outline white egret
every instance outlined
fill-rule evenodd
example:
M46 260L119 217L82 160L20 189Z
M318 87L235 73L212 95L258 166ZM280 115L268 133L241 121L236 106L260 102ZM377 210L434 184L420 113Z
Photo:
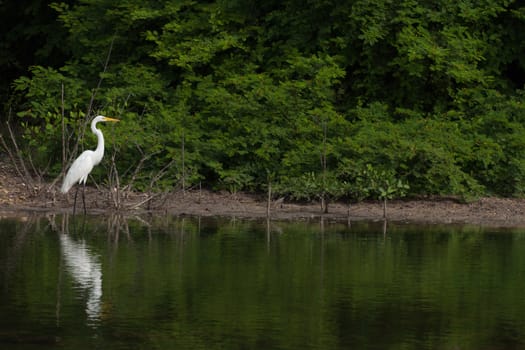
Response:
M85 199L84 195L85 185L88 177L94 166L100 163L104 154L104 140L103 133L96 126L98 122L117 122L120 120L99 115L92 120L91 127L92 132L97 136L98 142L97 146L95 150L86 150L73 162L64 179L61 189L61 193L67 193L75 183L83 184L83 193L84 213L86 213ZM75 213L77 196L78 192L78 186L75 195L75 200L73 214Z

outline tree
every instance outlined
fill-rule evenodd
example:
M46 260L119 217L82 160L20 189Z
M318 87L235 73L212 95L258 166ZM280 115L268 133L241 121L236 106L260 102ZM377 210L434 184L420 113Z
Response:
M12 76L22 74L15 81L15 93L3 109L16 109L29 151L39 147L36 165L57 174L65 157L62 150L72 132L81 134L86 121L97 111L123 119L114 139L120 173L140 189L151 188L151 174L167 174L155 184L159 189L186 188L198 182L212 188L259 191L268 187L268 173L277 187L308 177L323 184L318 190L322 202L329 199L332 184L349 185L356 175L347 168L364 169L368 163L410 185L410 194L458 195L467 198L485 194L523 196L525 170L521 103L525 78L524 47L525 6L511 1L453 2L442 0L432 3L409 0L351 1L242 1L234 0L202 2L84 0L50 5L55 12L31 10L42 8L42 3L34 0L21 21L31 28L16 27L5 33L5 46L10 47L22 37L34 38L39 51L25 61L16 50L3 57L21 68L7 69ZM17 4L8 4L5 9L20 10ZM53 132L58 128L66 131L63 137ZM365 195L354 188L356 199ZM49 36L49 43L39 41Z

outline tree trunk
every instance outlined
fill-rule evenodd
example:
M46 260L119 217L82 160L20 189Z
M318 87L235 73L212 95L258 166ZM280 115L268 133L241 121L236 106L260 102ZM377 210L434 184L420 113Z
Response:
M271 202L272 190L271 183L269 180L268 185L267 203L267 218L270 218L271 212Z

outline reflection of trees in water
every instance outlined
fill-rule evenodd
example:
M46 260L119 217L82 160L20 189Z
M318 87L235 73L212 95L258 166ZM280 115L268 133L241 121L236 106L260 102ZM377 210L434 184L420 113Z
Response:
M179 255L181 260L179 266L182 267L182 258L186 240L191 239L193 233L199 234L201 229L201 218L194 218L195 220L183 217L142 215L125 215L121 213L113 213L109 215L91 216L84 216L80 215L74 216L65 213L47 215L47 221L50 228L58 233L62 254L57 292L57 324L60 317L60 286L63 282L61 275L63 271L71 275L77 287L77 291L84 292L87 298L86 311L89 321L95 324L100 321L102 309L102 268L99 256L92 251L89 245L83 237L94 236L94 235L106 237L107 245L110 249L109 264L113 263L114 254L119 250L119 243L132 241L137 238L137 234L146 232L150 241L154 240L153 235L157 233L171 235L179 241Z
M196 231L200 233L201 217L192 218L172 216L168 215L158 216L152 215L148 213L142 215L119 212L111 212L106 215L90 216L77 215L73 216L67 213L59 214L50 214L46 216L49 225L54 232L65 234L82 235L97 232L97 234L104 232L110 242L118 241L121 237L132 241L134 234L133 230L137 228L145 229L150 237L152 234L152 230L169 234L185 235L184 234L188 227L192 232Z
M19 258L22 253L23 248L31 234L35 229L35 223L39 222L32 215L27 217L19 217L15 225L18 227L14 230L15 234L12 245L7 249L6 248L5 269L4 280L2 284L4 289L10 288L8 282L12 273L16 270L17 263L20 259ZM4 263L3 261L0 263Z
M120 234L124 233L127 239L130 240L131 238L129 226L128 221L123 215L118 213L115 213L107 217L107 227L108 239L113 241L115 243L119 242Z

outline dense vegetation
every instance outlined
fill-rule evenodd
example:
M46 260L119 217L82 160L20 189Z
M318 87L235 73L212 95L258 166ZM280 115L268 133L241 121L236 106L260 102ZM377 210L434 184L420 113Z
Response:
M82 133L87 120L99 113L123 119L117 127L102 126L121 177L139 189L170 189L197 185L235 190L264 191L270 182L275 190L299 198L346 196L355 199L427 194L471 196L482 195L522 196L525 192L525 107L523 103L525 76L525 4L510 0L487 1L447 0L260 1L246 0L193 1L83 0L49 4L36 0L24 5L20 2L2 2L0 16L9 29L2 34L0 72L5 79L0 87L4 110L2 123L9 119L21 127L21 143L35 165L57 177L76 150L75 139L81 136L80 148L93 146L91 133Z

